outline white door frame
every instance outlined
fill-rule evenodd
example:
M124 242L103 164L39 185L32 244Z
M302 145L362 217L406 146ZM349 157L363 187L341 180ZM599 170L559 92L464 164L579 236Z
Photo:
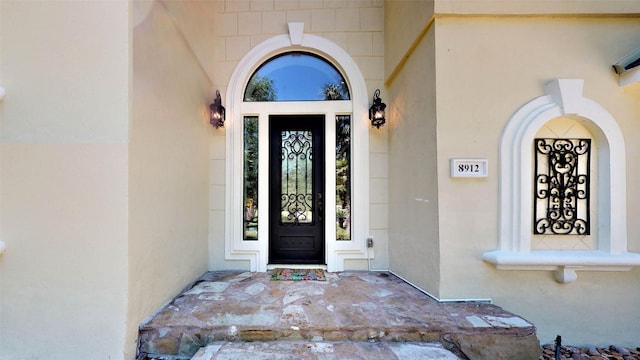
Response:
M250 270L263 272L267 270L268 254L268 203L268 130L269 114L325 114L326 170L325 189L326 193L325 218L330 219L335 218L335 197L329 194L335 194L335 170L335 149L329 144L335 144L335 116L345 114L352 115L352 184L358 184L352 188L352 239L348 241L338 241L331 235L336 233L335 222L326 220L325 235L325 251L328 271L343 271L345 259L362 259L367 257L366 240L369 229L369 140L368 97L365 81L359 69L351 57L341 48L329 40L310 34L303 34L304 23L289 23L289 34L276 36L257 45L241 59L232 75L227 89L226 156L225 241L225 258L229 260L249 260ZM303 51L318 55L335 66L344 76L349 86L352 99L348 101L289 102L243 102L244 89L252 74L262 63L276 55L292 51ZM258 241L243 241L242 223L243 181L242 167L243 159L242 118L250 115L259 117L259 175L258 200L260 213L258 226L259 230Z

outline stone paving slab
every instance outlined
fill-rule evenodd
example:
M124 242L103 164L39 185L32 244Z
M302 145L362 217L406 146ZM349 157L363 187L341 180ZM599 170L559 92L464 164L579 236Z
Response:
M392 342L316 342L292 341L274 341L272 342L217 342L201 348L191 360L272 360L276 359L281 360L391 360L399 359L444 360L459 360L458 356L447 350L440 343Z
M208 272L154 316L139 326L139 359L188 360L201 348L215 342L271 342L277 340L327 342L438 342L455 351L491 356L493 349L487 343L501 344L499 351L505 353L504 359L515 359L503 347L514 346L541 350L535 336L535 327L524 319L495 305L475 302L439 303L390 273L384 272L355 272L327 273L327 281L270 281L270 273ZM539 354L519 359L538 359Z

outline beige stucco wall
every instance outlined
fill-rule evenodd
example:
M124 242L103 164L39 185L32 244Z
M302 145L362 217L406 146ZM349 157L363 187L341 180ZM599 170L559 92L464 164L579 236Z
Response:
M555 78L584 78L584 95L602 105L614 116L625 137L627 154L628 240L630 251L640 250L640 231L633 225L639 211L637 180L640 175L640 167L634 159L639 150L640 126L638 122L640 93L619 87L610 65L640 45L640 18L612 18L542 17L474 18L440 17L435 21L437 70L438 165L441 265L441 298L492 298L494 302L531 320L537 326L541 342L551 342L558 333L567 342L575 344L603 344L614 343L634 345L640 332L640 317L636 309L640 305L639 268L628 272L579 272L576 283L561 285L555 282L550 271L499 271L481 260L483 252L497 248L498 220L498 144L501 132L510 116L521 106L537 96L544 95L543 84ZM449 158L486 157L489 161L489 176L484 179L449 179Z
M263 39L286 33L286 22L304 21L305 31L330 39L352 55L366 79L369 96L379 87L388 106L388 124L370 134L371 233L377 241L372 268L389 268L440 298L486 298L535 322L542 342L550 342L557 333L570 343L637 345L640 297L640 269L620 273L580 272L576 283L559 285L547 271L499 271L480 260L483 252L497 248L497 142L507 119L524 103L543 94L543 83L555 78L585 78L585 95L607 108L617 120L626 138L629 225L640 211L637 155L640 106L639 86L620 88L609 65L639 46L640 21L632 16L636 1L604 2L560 1L558 13L603 11L628 15L617 17L528 16L540 11L535 2L513 1L511 9L502 2L476 2L434 1L329 1L275 1L149 2L136 13L126 1L32 2L0 1L0 85L8 91L0 106L0 239L8 247L0 259L0 355L9 358L133 358L137 324L206 269L246 268L247 263L224 260L224 193L225 131L208 127L206 107L216 89L224 90L239 59ZM448 177L450 157L488 157L490 177L477 180L453 180ZM455 17L473 11L494 13L521 12L527 17ZM640 252L640 229L628 226L629 250ZM366 268L366 261L351 261L349 268ZM432 18L434 3L438 13Z
M94 358L133 359L138 324L207 269L209 146L208 106L211 96L211 80L188 43L177 19L161 3L151 2L133 7L127 1L73 2L39 2L7 1L0 2L2 84L8 94L0 104L2 143L0 149L0 237L7 247L0 259L0 354L3 359L39 358L56 359Z
M134 355L138 324L208 269L208 215L209 139L213 131L208 122L208 105L211 100L211 81L188 41L202 41L193 33L186 35L182 23L189 23L189 16L201 15L199 11L178 11L176 3L171 10L163 2L152 2L149 8L136 8L137 23L133 25L133 85L132 100L133 104L129 150L129 281L126 350L128 359ZM179 14L183 22L177 21L173 11ZM201 50L211 52L213 47L209 46ZM203 36L211 35L203 31Z
M385 22L384 35L386 48L385 57L385 80L388 86L392 81L396 71L400 70L404 61L407 59L407 54L411 52L413 47L420 43L422 39L423 33L427 31L431 20L434 14L434 0L416 0L412 1L400 0L389 0L384 2L385 10Z
M543 84L555 78L585 78L585 96L601 104L616 118L626 138L629 225L640 211L637 187L632 185L640 174L640 169L633 159L639 150L637 120L640 109L638 86L619 87L617 77L611 69L611 64L640 46L637 2L554 2L553 8L534 1L441 1L431 4L421 1L385 2L386 82L390 96L389 170L390 176L390 266L393 271L441 299L491 299L497 304L528 318L536 325L542 342L552 342L556 335L573 344L636 344L640 317L635 309L640 305L639 269L628 272L579 272L577 283L563 285L556 283L550 271L499 271L482 260L482 254L498 247L498 146L501 132L510 116L521 106L534 98L545 94ZM489 177L482 179L450 179L450 158L486 157L489 161ZM637 252L640 247L639 229L628 225L628 249ZM545 14L599 13L613 13L617 16L603 17L564 15L551 17ZM418 199L429 199L430 203L418 205ZM435 67L435 77L427 69ZM503 16L512 13L526 16Z
M389 177L390 208L389 213L390 241L391 245L389 249L390 267L395 273L408 280L435 296L439 296L440 288L440 254L438 238L438 229L437 154L435 103L435 59L434 55L435 35L434 31L429 31L415 49L403 69L391 84L389 90L392 100L389 107Z
M359 67L366 81L369 98L377 88L382 89L382 98L386 96L383 85L384 69L384 2L380 0L358 1L225 1L217 9L220 20L215 26L215 32L222 35L216 38L214 60L215 75L214 88L220 89L224 101L227 96L225 92L231 76L239 61L254 47L263 41L278 35L288 34L288 22L304 22L304 34L314 34L330 40L346 51ZM370 234L375 238L375 255L371 267L377 269L388 269L388 244L387 147L386 128L371 133L370 144L370 221ZM225 163L225 129L218 129L212 138L211 149L211 193L210 216L211 228L209 242L210 249L224 249L225 233L225 175L221 174ZM227 261L222 252L210 251L209 265L213 269L249 269L248 261ZM345 262L348 268L366 269L368 265L366 259Z
M125 334L127 289L127 192L128 82L128 5L126 1L79 2L38 2L9 0L0 2L2 85L8 93L1 103L1 200L0 239L6 243L6 251L0 258L0 357L4 359L21 359L122 358Z
M633 14L640 12L640 4L635 0L617 0L613 1L605 0L566 0L552 1L530 0L435 0L435 12L439 14L469 14L473 15L486 14L496 15L500 14L517 15L558 14Z

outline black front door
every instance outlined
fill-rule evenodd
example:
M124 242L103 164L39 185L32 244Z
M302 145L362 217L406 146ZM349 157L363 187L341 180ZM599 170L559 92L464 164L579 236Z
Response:
M324 159L324 115L271 115L270 119L269 184L269 224L269 264L325 264L324 241L324 178L325 174Z

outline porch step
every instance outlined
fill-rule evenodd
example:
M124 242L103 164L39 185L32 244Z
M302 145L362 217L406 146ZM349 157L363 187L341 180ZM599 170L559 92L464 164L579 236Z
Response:
M312 360L316 354L312 350L346 349L358 353L373 351L403 354L406 349L420 350L424 347L431 351L434 343L462 358L483 359L538 359L541 351L535 332L535 327L524 319L492 304L473 302L439 303L390 273L360 272L326 273L326 281L270 281L270 273L209 272L139 327L138 359L189 360L198 352L226 354L242 353L243 349L252 350L251 357L243 356L243 360L253 359L256 351L304 351ZM234 359L230 357L219 355L219 359Z
M444 360L459 360L458 356L447 350L439 343L413 342L353 342L349 341L335 342L274 341L273 341L271 342L217 342L201 348L191 360L239 360L260 359L269 360L273 359L288 360L342 359L357 360L355 359L372 360L420 359L425 360L435 359Z

